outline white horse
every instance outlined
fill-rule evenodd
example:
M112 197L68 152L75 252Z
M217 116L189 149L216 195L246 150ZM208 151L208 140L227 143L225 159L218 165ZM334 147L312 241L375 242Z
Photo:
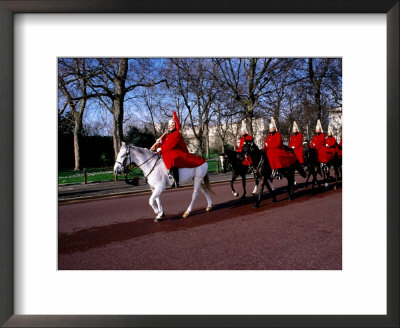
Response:
M169 178L168 171L160 155L155 152L148 149L126 144L123 141L114 166L114 173L119 174L125 171L128 166L133 163L140 167L152 191L152 194L149 200L149 204L153 209L156 215L155 222L158 222L160 218L165 217L159 197L166 188L172 184ZM207 162L195 168L179 168L179 183L189 182L194 180L194 188L191 202L182 217L189 216L198 193L199 187L207 199L207 206L206 211L212 210L212 201L209 193L213 193L209 182L208 171L208 165Z

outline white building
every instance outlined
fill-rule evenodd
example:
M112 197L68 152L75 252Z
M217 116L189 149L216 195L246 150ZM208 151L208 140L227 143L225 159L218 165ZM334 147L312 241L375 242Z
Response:
M329 110L328 117L328 125L332 127L333 133L334 136L339 140L341 139L342 135L342 107L338 107L333 109Z
M265 139L268 132L269 119L264 118L253 119L253 137L255 142L258 147L262 148ZM227 129L225 137L225 144L234 147L235 143L239 144L242 130L246 128L245 119L240 122L232 125ZM215 126L211 126L209 133L209 147L210 149L214 148L222 152L222 138L218 132L218 128L221 132L221 127ZM189 152L194 153L198 152L198 142L194 135L192 130L189 128L185 130L183 135L185 139Z

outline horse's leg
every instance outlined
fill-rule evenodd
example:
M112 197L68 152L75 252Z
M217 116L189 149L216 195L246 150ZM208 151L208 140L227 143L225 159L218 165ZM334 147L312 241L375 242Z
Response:
M316 177L315 168L314 166L310 166L309 173L309 174L306 181L305 188L308 186L308 181L310 177L312 177L311 182L310 182L312 186L312 190L314 187L314 185L316 181Z
M157 214L155 221L156 222L158 222L158 219L164 216L164 215L159 197L163 190L162 186L157 188L154 188L153 192L149 200L149 204L153 209L155 213L156 214Z
M293 200L294 196L293 197L294 193L294 170L290 169L287 169L285 173L286 173L286 177L288 181L288 192L289 196L288 200Z
M275 189L274 187L272 182L270 185L270 182L269 182L267 178L265 181L266 181L265 185L270 193L272 194L272 202L277 202L275 193ZM273 185L271 187L271 184Z
M328 178L326 173L325 170L322 170L323 176L324 185L327 190L328 187Z
M316 170L315 169L314 167L313 174L312 185L312 189L314 189L315 184L319 184L317 185L320 186L320 182L318 180L317 174L318 174Z
M238 197L239 194L235 191L234 187L234 183L236 180L238 175L235 172L233 175L232 173L232 178L230 184L232 192L235 197Z
M203 193L205 196L207 200L207 206L206 211L210 211L212 208L212 201L210 196L207 190L203 184L202 182L200 185L200 189Z
M192 199L189 205L189 206L183 215L184 218L188 217L192 209L194 202L197 197L198 193L198 191L202 182L202 178L196 177L195 176L194 185L194 189L192 195Z
M262 177L261 180L261 186L256 202L253 207L256 208L258 208L260 205L261 198L264 188L265 184L264 180L266 179Z
M149 199L149 204L152 208L156 215L157 213L158 215L158 207L156 203L155 202L156 194L156 190L155 188L151 188L152 192L152 194Z
M315 183L316 182L318 185L319 188L321 186L321 182L322 181L318 180L318 173L322 178L323 180L324 178L323 173L320 168L321 168L320 164L321 163L317 162L316 166L316 170L314 166L315 177L314 178L315 182L312 183Z
M258 175L259 174L254 174L255 184L253 191L252 190L251 195L256 195L258 187L259 182Z
M335 184L334 188L336 191L338 183L339 169L337 164L334 165L335 177Z
M241 197L241 199L244 199L246 195L246 175L244 172L241 176L242 180L243 194Z
M159 215L158 213L157 218L160 218L165 216L164 214L159 195L158 196L155 200L158 207L158 211Z
M286 179L288 183L288 185L287 189L289 197L288 200L292 200L293 184L294 176L292 180L292 178L290 172L290 170L286 168L287 169L281 169L283 173L282 173L283 175Z

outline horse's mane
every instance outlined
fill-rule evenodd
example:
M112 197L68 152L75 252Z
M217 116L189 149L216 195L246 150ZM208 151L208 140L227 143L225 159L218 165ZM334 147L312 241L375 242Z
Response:
M133 145L129 145L130 148L134 148L135 149L142 154L150 156L154 155L155 152L149 149L140 147L138 146Z

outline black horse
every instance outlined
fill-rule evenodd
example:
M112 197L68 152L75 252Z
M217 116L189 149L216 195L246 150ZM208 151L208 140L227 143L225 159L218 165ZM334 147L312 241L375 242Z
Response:
M249 171L249 166L243 164L243 156L235 151L230 150L226 150L226 152L220 155L220 161L223 173L227 173L228 165L230 164L232 171L232 178L230 184L232 192L235 197L238 197L239 194L235 191L234 187L234 183L239 175L242 178L243 194L241 198L245 198L246 194L246 175ZM259 179L257 175L253 173L255 180L255 186L253 192L250 194L255 194L257 190L259 182ZM250 170L251 172L251 167Z
M259 207L264 187L265 185L272 195L272 201L276 203L275 191L270 187L271 176L272 170L269 161L267 157L266 152L260 150L253 142L249 142L244 145L243 149L243 153L250 156L253 162L257 172L260 177L261 185L260 191L256 203L254 207ZM294 175L296 170L305 178L305 173L299 162L296 159L296 162L287 168L283 168L279 169L279 173L283 175L287 179L288 183L288 188L289 200L292 200L294 196L293 189L294 191Z
M316 149L312 148L307 145L304 150L304 159L305 165L308 169L309 173L305 183L306 188L309 180L311 176L313 177L312 182L311 181L313 189L316 182L320 188L321 182L317 178L317 173L322 177L322 181L326 189L328 186L328 181L330 177L330 168L333 167L335 174L335 182L334 189L336 189L338 185L339 175L339 170L341 167L341 161L338 157L338 153L336 152L334 157L329 163L324 163L318 162L317 156Z

